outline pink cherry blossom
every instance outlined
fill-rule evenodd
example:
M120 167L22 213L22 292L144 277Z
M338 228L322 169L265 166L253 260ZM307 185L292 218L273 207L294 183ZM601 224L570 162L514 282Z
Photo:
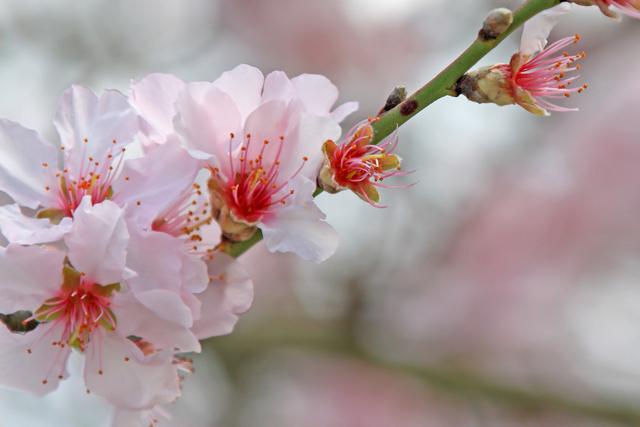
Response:
M59 381L67 376L66 363L72 349L85 354L85 382L88 390L104 396L115 404L132 408L143 408L174 399L180 394L175 368L163 352L150 350L139 344L148 338L148 330L140 325L132 325L123 307L130 305L141 311L146 309L123 289L128 278L135 273L126 270L126 250L129 237L122 210L108 200L92 207L90 198L86 197L78 207L72 228L65 238L67 253L53 248L13 245L0 249L0 261L3 273L3 296L0 300L0 311L10 313L18 309L31 311L34 319L41 323L34 331L22 335L12 333L4 327L0 328L0 367L0 384L43 394L55 389ZM171 323L157 316L147 320L158 328L171 327ZM183 343L182 335L189 333L186 329L171 341ZM198 344L194 336L188 345L195 348ZM140 337L138 342L130 337Z
M569 97L575 93L580 93L586 89L588 85L582 85L571 87L580 76L570 74L580 69L577 61L587 56L584 52L571 55L563 49L580 41L580 35L561 39L547 46L548 36L560 17L571 10L571 4L562 4L543 12L527 22L524 27L519 52L513 56L510 64L501 66L500 70L505 74L509 82L512 95L517 103L534 114L547 115L551 111L561 112L578 110L557 105L555 100Z
M582 93L588 86L575 84L579 77L573 73L580 69L578 61L586 57L586 53L571 54L563 49L580 41L580 36L568 37L557 41L547 46L549 34L561 16L569 12L572 5L568 3L564 3L540 13L525 23L519 51L513 55L509 64L499 64L481 68L466 75L457 83L456 90L474 102L507 105L517 104L536 115L549 115L550 111L563 112L577 110L558 105L557 100L570 97L575 93Z
M337 139L340 133L339 122L357 107L352 102L331 110L338 96L337 88L324 77L316 75L302 75L290 80L283 72L273 72L265 78L259 70L245 64L225 73L213 83L191 83L186 85L174 105L178 114L175 121L177 131L192 154L207 161L211 172L208 189L211 195L211 206L225 236L236 241L249 239L259 228L262 232L267 246L271 251L296 253L306 259L318 262L326 259L336 250L337 238L334 230L323 221L324 216L311 199L316 187L315 182L322 160L321 146L326 139Z
M318 182L323 189L331 193L346 189L350 189L361 198L372 205L378 207L383 207L378 203L380 199L377 187L386 188L398 188L382 183L385 179L406 174L399 171L401 160L394 152L398 144L398 138L395 132L377 145L371 144L373 136L372 120L367 120L356 125L346 136L340 145L331 140L327 140L323 147L325 162L320 172Z
M0 230L10 242L25 244L52 242L60 239L70 228L72 216L83 198L88 195L93 203L112 200L122 207L131 206L130 215L142 229L148 229L156 218L192 189L193 182L202 165L182 148L176 140L160 145L156 144L138 152L123 154L127 148L109 136L107 145L103 143L106 137L101 134L112 135L116 133L112 128L129 125L129 140L138 132L138 119L132 111L123 95L111 91L99 98L85 89L73 87L63 96L56 121L62 141L64 165L61 169L56 167L56 150L38 138L36 134L8 121L0 122L0 137L9 154L0 164L0 187L9 193L18 204L0 207ZM80 136L94 132L97 143L93 144L89 138L81 138L80 145L73 145L74 132ZM19 206L40 209L35 217L24 215ZM27 191L29 186L33 196Z
M199 339L229 333L237 321L237 316L249 308L252 298L252 283L242 268L227 256L214 257L206 263L198 256L189 253L182 239L163 232L144 231L136 227L128 227L132 220L127 217L127 210L108 200L95 205L87 195L76 210L71 228L64 238L66 250L36 246L11 245L0 249L0 264L3 274L0 312L9 313L27 309L39 324L35 330L22 335L13 333L3 326L0 331L0 384L43 394L53 390L66 375L66 362L71 350L85 354L85 382L89 391L103 396L120 408L145 409L175 400L180 393L173 353L200 351Z
M138 119L130 107L125 96L116 91L107 91L99 97L89 90L78 86L73 86L61 96L54 124L60 137L60 145L45 141L36 132L4 119L0 120L0 190L6 192L19 205L40 211L37 219L24 216L17 205L2 208L0 227L3 233L10 241L25 244L58 240L69 229L71 222L63 218L71 217L85 196L89 196L94 204L112 197L114 183L122 166L125 152L139 130ZM61 150L63 161L59 168L58 158ZM57 224L50 223L49 218Z
M515 101L533 114L546 114L550 111L560 112L577 111L577 108L569 108L560 106L555 103L557 99L569 98L573 93L581 93L589 86L585 84L572 87L572 84L580 77L576 75L568 75L580 69L577 61L587 56L584 52L572 55L563 50L567 47L580 41L580 35L567 37L553 43L531 58L526 55L520 54L514 55L510 64L501 66L500 70L507 76Z

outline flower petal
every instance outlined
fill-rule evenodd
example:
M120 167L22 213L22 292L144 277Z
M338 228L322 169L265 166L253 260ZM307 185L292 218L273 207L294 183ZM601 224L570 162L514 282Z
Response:
M102 96L98 97L89 89L79 86L73 86L62 94L54 121L55 126L60 136L62 145L65 149L65 166L77 174L81 173L81 168L90 156L101 162L109 151L130 143L138 132L140 127L139 119L123 94L114 90L105 91Z
M193 324L193 316L189 307L184 302L179 293L161 289L153 289L135 293L136 299L143 305L160 317L168 321L184 327L191 327Z
M248 274L242 266L232 258L223 254L216 254L214 259L208 262L209 273L213 278L206 291L198 296L202 303L202 317L196 321L192 329L200 340L231 333L238 320L238 316L249 309L253 300L253 284Z
M176 106L178 113L176 120L176 129L183 138L185 144L191 154L201 158L214 158L214 162L221 168L227 168L227 162L230 134L240 135L241 116L236 105L229 95L209 83L190 83L178 99Z
M25 245L54 242L60 240L64 235L70 231L72 223L71 218L64 217L59 224L52 224L49 219L41 219L29 217L23 214L18 205L7 205L0 207L0 231L9 242Z
M251 140L248 149L244 155L247 159L254 160L260 155L265 141L269 141L269 146L265 147L262 157L262 163L267 171L272 164L278 151L278 144L280 144L280 136L284 137L288 132L290 125L295 126L296 122L291 123L291 120L296 120L288 114L287 104L279 100L274 100L262 104L251 113L246 120L244 129L246 134L251 136ZM291 145L296 143L285 138L283 153L296 149ZM296 160L295 168L299 167L302 157ZM287 169L287 165L281 165L281 169Z
M5 192L21 205L34 209L40 206L52 207L55 203L55 197L52 192L46 190L46 186L51 184L52 175L57 164L57 150L53 145L41 139L35 131L25 128L14 122L0 118L0 190Z
M51 341L57 339L61 334L60 326L55 324L42 324L32 331L25 334L17 334L11 332L0 322L0 386L27 391L42 396L56 389L60 381L68 376L66 366L70 351L69 347L62 348L51 345Z
M198 257L188 253L184 240L162 232L142 232L132 229L129 244L127 260L127 266L136 273L136 276L128 280L129 287L135 292L139 292L158 289L167 290L178 293L182 290L195 293L203 291L206 287L208 282L208 277L205 263Z
M540 13L530 20L525 23L522 36L520 48L520 53L529 56L533 55L543 50L547 44L547 40L552 29L558 22L561 16L567 13L571 10L571 4L567 3L563 3Z
M331 119L338 123L340 123L347 117L351 114L358 110L359 106L358 102L352 101L354 102L347 102L337 107L332 111L330 115Z
M243 121L258 105L261 99L264 80L262 72L257 68L244 64L242 64L229 71L224 72L220 77L213 82L213 85L229 95L237 106Z
M283 153L281 160L282 166L280 174L286 177L291 176L300 165L300 160L305 157L309 158L301 173L311 180L315 181L324 157L322 151L322 147L326 140L338 141L341 133L341 128L335 121L328 117L322 117L309 114L303 113L299 120L298 125L287 138L291 145Z
M176 114L175 103L179 94L187 84L172 74L153 73L146 76L137 82L133 82L130 88L130 102L145 121L143 128L146 135L157 140L157 142L163 142L167 136L175 133L173 122L174 117Z
M191 330L185 326L161 317L137 300L132 293L119 293L114 298L114 313L118 319L117 332L122 336L137 336L152 344L157 350L166 350L170 352L201 352L201 347L199 341Z
M88 390L104 397L114 405L129 409L146 409L158 404L173 402L180 394L179 380L176 367L172 363L171 358L161 357L151 357L146 359L138 347L130 340L112 333L108 333L101 330L94 332L94 341L101 345L90 345L86 353L86 361L84 375Z
M201 167L201 162L195 159L183 148L176 142L168 142L163 144L156 144L149 146L144 156L136 159L126 160L118 178L113 184L114 194L113 201L122 206L128 203L131 207L130 211L140 225L147 228L159 214L170 206L186 192L191 188L197 174Z
M86 274L88 278L99 284L106 285L122 281L126 260L126 253L129 237L123 214L123 210L111 201L105 201L97 205L92 206L90 196L85 196L75 213L71 232L65 236L65 242L68 248L68 258L75 269Z
M336 231L324 221L325 216L314 203L312 195L316 183L302 176L298 176L292 183L296 191L291 204L281 209L271 217L264 220L259 226L262 230L266 246L272 252L292 252L306 260L316 262L323 262L336 252L338 244L338 237Z
M288 104L295 95L295 89L292 82L283 71L274 71L267 75L265 79L261 102L263 103L275 100L282 101Z
M338 89L329 79L322 75L310 74L303 74L292 79L292 83L296 89L297 95L301 100L307 112L323 116L329 116L332 107L338 99Z
M0 270L1 274L0 287L0 312L7 314L22 310L35 311L45 300L54 296L59 287L62 277L63 262L65 254L55 249L37 246L24 246L11 244L6 248L0 247Z

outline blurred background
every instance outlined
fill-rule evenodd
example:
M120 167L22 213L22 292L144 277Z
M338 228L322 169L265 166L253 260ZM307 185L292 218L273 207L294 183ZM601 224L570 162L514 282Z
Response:
M540 119L519 108L472 104L462 98L442 99L402 128L400 152L406 168L418 170L406 182L419 181L413 188L383 193L386 209L374 209L347 193L317 199L342 238L339 252L324 265L309 264L292 256L272 255L259 245L242 258L254 277L256 296L252 310L241 319L234 335L211 340L196 361L196 373L185 381L185 397L170 409L173 419L160 425L176 427L582 427L640 425L640 107L639 22L606 20L595 8L579 8L556 28L553 39L580 32L588 54L581 73L591 89L566 103L582 110ZM251 63L266 72L280 68L292 76L305 72L326 74L341 90L341 101L360 100L361 108L344 126L377 112L394 86L405 85L411 93L457 56L474 37L486 12L497 6L517 7L519 0L377 0L121 0L69 1L3 0L0 6L0 115L55 137L51 122L58 95L73 82L99 90L114 87L126 91L130 81L151 72L171 72L186 80L211 80L239 63ZM0 427L101 427L109 424L109 409L96 397L84 395L82 385L69 382L44 400L13 392L0 391ZM518 32L479 65L506 62L517 47Z

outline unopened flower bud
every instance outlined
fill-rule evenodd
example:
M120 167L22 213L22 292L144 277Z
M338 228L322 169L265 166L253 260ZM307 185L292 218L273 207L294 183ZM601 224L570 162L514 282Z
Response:
M482 40L492 40L498 37L512 25L513 21L513 15L512 11L506 8L497 8L490 12L483 23L483 27L479 35Z

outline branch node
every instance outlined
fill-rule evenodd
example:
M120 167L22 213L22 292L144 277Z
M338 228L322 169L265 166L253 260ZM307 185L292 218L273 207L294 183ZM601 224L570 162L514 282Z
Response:
M388 97L382 109L378 112L378 116L379 116L386 112L391 110L404 101L407 97L407 92L405 86L396 86L393 90Z

